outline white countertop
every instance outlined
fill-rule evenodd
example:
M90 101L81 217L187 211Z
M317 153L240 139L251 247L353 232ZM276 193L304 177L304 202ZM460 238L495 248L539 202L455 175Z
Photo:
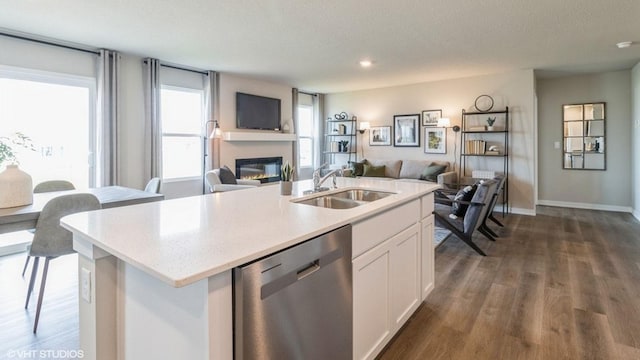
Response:
M427 194L440 187L436 184L425 182L412 182L343 178L338 178L338 191L351 187L361 187L393 192L397 194L350 209L329 209L291 202L292 199L312 197L302 195L303 190L312 189L312 182L308 180L294 183L292 196L281 196L279 184L258 187L251 189L218 193L75 214L62 218L63 227L82 234L82 238L122 260L175 287L184 286L278 251L346 224L352 223Z

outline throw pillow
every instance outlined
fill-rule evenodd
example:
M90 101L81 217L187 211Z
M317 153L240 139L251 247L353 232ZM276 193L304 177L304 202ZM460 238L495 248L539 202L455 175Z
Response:
M358 176L362 176L364 171L364 166L366 162L366 160L361 161L363 162L349 161L348 163L351 170L351 173L353 177Z
M472 200L474 194L477 188L475 184L471 186L467 186L462 189L455 195L454 200L457 201L464 201L468 202ZM451 214L459 217L464 216L467 210L468 206L467 204L457 203L459 202L454 202L451 209Z
M219 169L219 174L220 180L222 184L232 184L237 185L237 181L232 171L225 165Z
M437 176L445 171L446 167L445 165L430 165L424 169L422 174L420 177L421 180L431 181L433 182L437 182Z
M363 176L374 177L385 177L385 165L379 166L375 166L367 164L364 164L364 167Z

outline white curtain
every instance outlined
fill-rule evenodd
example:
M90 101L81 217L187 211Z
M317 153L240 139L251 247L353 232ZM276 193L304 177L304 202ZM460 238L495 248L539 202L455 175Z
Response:
M205 172L212 169L219 167L219 145L220 139L209 139L208 137L215 125L214 121L219 121L219 74L214 71L207 71L205 89L206 113L205 118L206 122L204 127L205 147Z
M96 186L106 186L119 184L119 174L118 169L120 162L118 141L119 97L120 55L118 52L102 49L99 53L97 79L97 104L98 126L97 149Z
M157 59L148 58L143 61L145 81L144 85L145 105L145 169L144 173L147 180L156 177L162 177L162 134L160 112L160 93L161 89L160 78L160 61Z
M314 163L314 168L319 167L323 162L322 155L327 142L323 140L325 136L324 115L324 94L314 94L313 99L314 123L316 127L316 132L318 135L315 143L314 154L316 154L313 159Z
M292 132L297 135L297 128L299 128L298 121L299 92L297 88L293 88L292 91ZM299 180L301 175L300 170L298 154L298 148L299 140L292 143L292 164L294 168L296 175L296 180Z

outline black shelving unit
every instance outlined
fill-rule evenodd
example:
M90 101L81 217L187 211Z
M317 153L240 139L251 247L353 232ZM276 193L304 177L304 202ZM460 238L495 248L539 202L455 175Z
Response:
M326 163L335 164L337 157L342 155L346 159L345 164L349 161L357 161L357 136L356 129L357 121L349 119L340 120L328 119L325 123L325 134L324 149L323 153ZM348 141L348 151L339 151L333 143L336 143L344 140ZM344 133L340 133L340 129L341 125L344 126Z
M472 175L473 170L483 170L501 172L505 177L505 182L502 194L502 216L509 212L509 193L508 189L509 177L509 110L507 106L504 110L481 112L469 112L462 110L460 167L459 172L461 179L460 183L464 184L466 179L473 180ZM488 130L486 120L490 117L496 119L492 130ZM491 146L495 146L499 149L497 153L488 151ZM484 130L478 129L484 126Z

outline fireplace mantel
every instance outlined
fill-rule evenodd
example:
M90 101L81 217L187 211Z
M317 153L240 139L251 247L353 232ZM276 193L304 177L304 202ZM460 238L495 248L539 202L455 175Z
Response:
M223 133L223 139L230 142L239 141L274 141L287 142L296 141L296 135L288 133L266 132L252 132L230 131Z

